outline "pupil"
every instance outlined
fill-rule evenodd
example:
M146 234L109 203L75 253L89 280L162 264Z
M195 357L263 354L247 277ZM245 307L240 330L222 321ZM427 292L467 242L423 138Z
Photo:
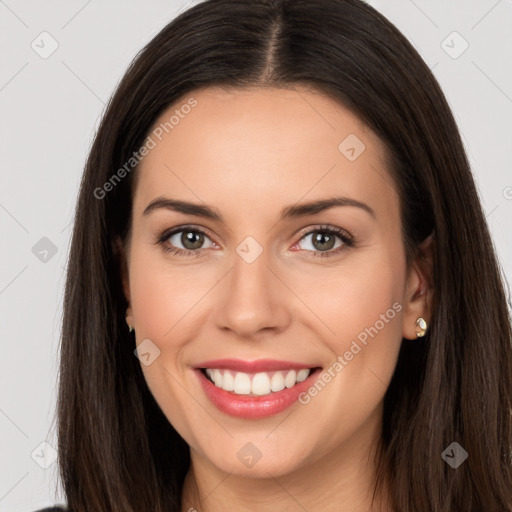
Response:
M317 233L313 238L313 244L317 249L321 250L325 250L332 249L334 246L334 237L329 234L326 234L322 232L317 232ZM319 247L315 244L318 243L321 245Z
M191 232L183 232L181 239L182 245L188 249L198 249L202 245L204 237L203 233L189 231Z

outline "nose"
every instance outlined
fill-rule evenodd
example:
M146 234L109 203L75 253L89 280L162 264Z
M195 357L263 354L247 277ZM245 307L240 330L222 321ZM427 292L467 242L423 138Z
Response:
M234 255L233 267L224 280L219 292L216 314L216 322L219 329L231 331L241 338L256 338L269 331L282 332L290 324L291 312L288 306L291 294L281 279L278 272L272 268L271 255L264 251L255 261L249 263L237 254Z

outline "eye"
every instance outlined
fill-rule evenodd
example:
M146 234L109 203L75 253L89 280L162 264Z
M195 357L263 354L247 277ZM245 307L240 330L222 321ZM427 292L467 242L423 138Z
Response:
M201 228L193 226L181 226L164 232L158 239L157 242L162 248L166 252L181 256L201 256L205 249L217 246ZM307 252L312 257L327 257L336 255L347 248L355 246L355 241L354 237L344 230L340 228L332 226L319 226L314 229L307 232L301 237L299 242L292 247L300 246L302 240L310 239L305 248L299 247ZM209 245L203 245L209 241Z
M203 249L210 247L215 247L215 245L210 239L204 231L196 227L190 226L181 226L183 227L173 229L162 234L158 241L158 242L166 252L170 252L179 255L191 255L198 256L202 254ZM204 247L205 241L210 241L211 245Z
M355 241L352 235L340 228L332 226L320 226L302 236L301 240L311 240L305 244L305 250L311 253L311 257L327 257L335 255L346 249L355 245ZM299 246L301 242L299 241L295 246Z

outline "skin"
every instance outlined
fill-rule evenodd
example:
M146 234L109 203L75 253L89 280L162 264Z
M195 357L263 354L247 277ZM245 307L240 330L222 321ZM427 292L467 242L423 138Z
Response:
M193 92L198 105L148 153L138 169L130 234L122 253L124 290L128 301L127 321L135 328L137 345L149 338L161 352L149 366L141 366L150 389L167 418L190 446L192 463L185 482L182 511L295 511L312 510L360 512L370 510L375 471L374 454L380 438L383 398L394 371L402 338L416 339L416 318L429 319L426 275L418 264L407 266L401 232L399 197L385 165L385 146L379 138L343 106L325 96L304 88L278 89L234 89L208 88ZM377 322L397 302L403 307L307 405L296 403L278 415L258 420L239 419L220 412L204 394L191 367L203 360L230 357L251 360L265 358L289 360L329 369L338 355L343 355L360 333ZM168 229L191 224L207 232L200 257L167 254L156 241ZM301 218L279 221L280 211L287 206L341 195L367 204L376 215L354 206L336 207ZM162 196L212 206L222 214L223 222L161 208L143 216L144 209L154 199ZM314 243L312 232L321 225L343 228L357 240L352 248L337 238L330 257L320 257L322 246ZM235 250L248 235L261 245L263 253L249 265ZM349 134L356 134L366 149L352 162L337 147ZM236 454L249 441L263 454L253 467L245 467ZM184 249L181 232L165 243ZM169 119L178 104L165 111L155 125ZM381 504L371 510L391 511L384 495Z

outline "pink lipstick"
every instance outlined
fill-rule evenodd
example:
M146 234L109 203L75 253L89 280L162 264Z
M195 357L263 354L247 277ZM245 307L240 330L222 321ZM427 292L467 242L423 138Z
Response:
M303 363L263 359L252 361L245 361L238 359L217 359L196 364L194 370L206 395L219 410L229 415L247 419L256 419L268 417L280 413L296 402L299 395L310 387L322 369L310 363Z

